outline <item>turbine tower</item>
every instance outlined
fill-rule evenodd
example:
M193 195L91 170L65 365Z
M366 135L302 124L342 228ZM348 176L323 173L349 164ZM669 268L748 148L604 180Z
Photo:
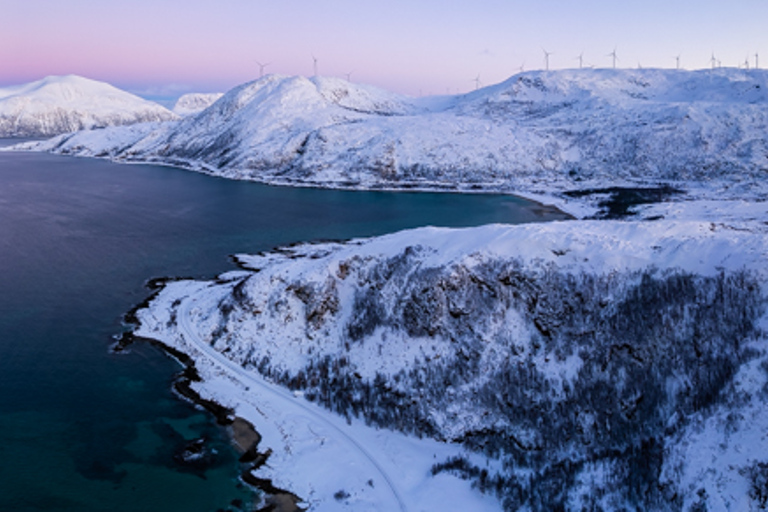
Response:
M354 71L351 71L345 74L345 75L348 82L351 82L351 75L352 75Z
M524 65L525 67L525 61L523 61L523 62L519 67L519 72L522 73L525 71Z
M758 58L759 56L757 52L754 54L755 60L755 69L759 69L759 62Z
M714 53L713 51L711 57L710 61L712 66L712 69L715 69L716 66L718 61L717 60L715 57Z
M313 64L313 69L314 75L312 76L318 76L318 58L313 55L315 54L312 54Z
M264 70L267 66L271 64L270 62L266 63L262 63L257 60L256 63L259 65L260 69L260 77L261 79L264 75Z
M607 56L612 57L612 65L613 69L616 69L616 62L618 59L616 52L616 48L614 48L614 49L611 53L607 54Z
M577 60L579 60L579 69L582 69L583 67L583 52L581 52L579 56L578 55Z
M480 74L478 73L477 77L471 81L475 82L475 90L477 90L479 89L481 84L480 79Z
M681 55L678 55L675 57L676 61L676 69L679 70L680 68L680 61Z
M549 70L549 56L554 52L549 52L546 50L542 48L545 58L545 70Z

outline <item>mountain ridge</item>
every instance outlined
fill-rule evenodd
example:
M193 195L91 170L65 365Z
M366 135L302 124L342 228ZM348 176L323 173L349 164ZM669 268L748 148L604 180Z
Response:
M653 186L663 182L713 198L715 189L723 197L768 197L764 184L768 165L768 71L727 69L691 71L641 69L539 71L520 73L501 83L461 95L424 98L410 98L332 78L283 77L274 74L234 88L206 110L166 126L122 133L116 128L102 134L75 134L40 144L36 149L87 156L101 155L116 160L163 162L230 178L282 184L350 188L404 188L495 191L551 195L574 189L613 186Z

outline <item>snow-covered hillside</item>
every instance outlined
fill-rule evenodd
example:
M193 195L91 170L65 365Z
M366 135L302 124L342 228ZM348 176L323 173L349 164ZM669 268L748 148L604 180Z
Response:
M148 101L104 83L73 75L63 76L51 76L38 81L18 86L0 88L0 137L39 137L56 135L80 130L153 121L167 121L177 119L176 115L158 104Z
M317 510L757 510L768 504L768 370L768 72L720 69L711 71L591 70L522 73L503 83L460 96L412 99L334 79L269 76L230 91L204 111L175 123L134 126L63 136L28 148L133 161L158 161L229 177L275 183L360 188L490 189L556 199L582 218L602 207L606 217L621 217L630 205L640 221L588 220L456 230L424 228L366 240L296 246L238 258L244 269L207 281L171 281L137 313L137 335L152 338L191 357L203 380L190 384L202 396L231 407L264 434L262 451L273 450L257 473L298 494Z
M415 504L404 489L435 484L426 474L430 465L435 478L453 474L469 481L506 510L757 510L765 501L765 482L768 477L768 394L768 314L768 229L762 220L721 223L665 220L653 222L577 221L515 226L496 225L459 230L426 228L342 244L308 244L254 256L239 255L244 271L231 272L212 282L172 281L138 314L138 335L154 338L193 356L204 368L216 357L229 361L228 378L243 383L222 393L221 369L205 371L199 392L227 404L261 403L264 392L251 389L253 376L284 386L354 422L350 434L367 440L366 450L384 460L401 443L354 421L462 445L468 452L435 458L435 451L411 451L416 476L390 475L407 509ZM333 485L349 473L344 467L308 474L294 472L319 445L305 440L299 447L279 438L267 446L277 452L268 472L300 495L312 494L321 510L360 510L358 491L333 499ZM411 510L475 509L467 503L436 498ZM289 419L250 412L255 425L298 425ZM377 510L393 510L392 504L381 504ZM758 215L766 219L765 204Z
M223 93L189 93L181 96L176 102L173 108L174 113L183 116L194 114L206 109L216 101L223 96Z
M768 156L768 71L727 69L692 71L664 70L600 70L526 71L501 83L465 95L414 99L336 79L269 76L235 88L204 112L163 128L65 136L40 145L36 149L83 155L99 155L121 160L159 161L234 178L278 183L357 188L433 188L466 190L489 189L528 194L552 195L566 190L615 186L643 186L667 183L707 198L766 197Z

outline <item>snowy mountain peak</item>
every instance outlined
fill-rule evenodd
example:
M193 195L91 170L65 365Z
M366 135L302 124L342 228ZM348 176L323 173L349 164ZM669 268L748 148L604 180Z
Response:
M173 108L174 113L183 116L197 113L207 108L223 96L223 93L189 93L181 96L176 102Z
M150 121L164 121L176 119L176 115L158 104L145 100L106 83L74 75L50 76L43 79L22 85L0 88L0 136L47 136L85 129Z
M387 115L405 114L414 111L415 107L408 98L370 86L354 84L342 79L327 77L286 76L271 74L264 77L237 87L225 94L225 100L219 107L231 112L245 108L253 108L262 111L274 109L289 111L307 111L320 108L337 107L354 112Z

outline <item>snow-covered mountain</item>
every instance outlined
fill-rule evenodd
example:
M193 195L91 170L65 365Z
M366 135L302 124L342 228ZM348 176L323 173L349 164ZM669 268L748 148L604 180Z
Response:
M181 96L174 105L173 112L181 116L185 116L198 113L207 108L224 95L221 93L189 93Z
M768 160L768 71L727 69L692 71L642 69L638 70L573 70L519 73L504 82L465 95L412 99L337 79L269 76L233 89L207 110L161 129L130 130L68 136L40 145L40 149L83 155L101 155L120 160L160 161L234 178L278 183L359 188L393 188L490 189L532 194L615 185L684 184L686 189L702 188L709 196L764 197Z
M23 85L0 88L0 137L36 137L49 136L81 130L154 121L166 121L178 119L176 115L156 103L148 101L104 83L73 75L61 76L50 76L41 80Z
M367 424L464 445L468 453L444 459L427 458L434 475L457 474L496 499L505 510L757 510L765 504L768 452L764 437L768 427L768 314L768 229L763 221L724 223L661 220L655 222L577 221L515 226L496 225L459 230L426 228L342 244L301 245L261 255L237 257L246 270L228 273L211 282L172 281L138 314L138 335L154 338L191 356L204 368L212 354L232 362L227 378L242 382L223 396L212 383L222 370L206 371L199 392L227 403L252 400L258 406L262 391L249 391L248 374L267 378L349 419L363 418ZM292 475L308 445L286 443L296 456L269 458L277 474ZM294 474L292 490L300 495L339 475L334 471L313 474L307 483ZM251 417L257 426L276 421L276 413ZM427 510L456 509L438 496ZM388 440L366 446L371 453L387 453ZM332 501L329 510L355 510L354 499L348 509ZM416 485L393 475L394 487ZM279 439L268 447L283 454Z

